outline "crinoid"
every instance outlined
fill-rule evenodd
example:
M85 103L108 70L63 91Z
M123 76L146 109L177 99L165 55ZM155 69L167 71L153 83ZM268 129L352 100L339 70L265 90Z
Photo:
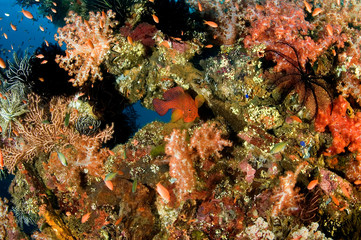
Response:
M279 94L276 100L280 100L284 103L289 100L290 110L295 114L302 113L302 118L312 120L317 116L318 109L322 108L323 109L331 105L332 109L332 95L328 87L328 81L332 78L327 75L317 75L312 67L311 63L307 60L305 64L301 63L300 58L301 56L295 47L285 42L278 42L275 44L282 44L290 49L293 56L287 55L277 50L265 50L265 56L272 54L275 59L279 59L281 60L285 70L281 72L273 74L270 77L268 90ZM273 94L274 96L278 95L277 94Z

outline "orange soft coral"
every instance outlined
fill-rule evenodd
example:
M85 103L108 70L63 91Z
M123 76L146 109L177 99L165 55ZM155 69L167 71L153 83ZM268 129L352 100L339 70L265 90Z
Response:
M324 132L326 125L331 132L333 139L332 146L326 150L325 155L328 156L338 154L344 152L346 147L347 147L350 152L357 152L356 159L361 161L361 112L357 112L354 116L351 114L346 113L351 110L350 105L341 95L334 101L333 106L332 112L330 115L330 107L327 111L320 110L315 122L315 130L319 132Z
M61 67L68 71L70 75L74 77L73 86L80 86L84 84L90 76L90 81L94 82L97 79L102 80L102 75L100 69L100 65L104 59L110 47L110 44L113 40L111 28L117 25L117 21L113 20L115 14L110 10L106 13L96 13L90 12L88 21L79 16L75 12L70 12L68 17L65 18L66 24L63 28L58 28L58 35L54 36L56 41L58 41L61 47L64 41L67 45L66 56L57 56L56 61Z

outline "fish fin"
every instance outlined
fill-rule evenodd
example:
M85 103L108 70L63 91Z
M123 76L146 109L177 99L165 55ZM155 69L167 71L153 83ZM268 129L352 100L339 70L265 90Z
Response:
M205 99L203 95L197 95L195 99L195 104L197 108L200 108L205 101Z
M175 122L182 118L183 116L183 111L179 109L175 109L172 113L171 118L171 122Z
M165 92L164 91L163 98L168 101L173 99L179 96L184 94L184 89L183 91L182 87L178 86L179 87L175 87L170 89Z
M169 108L167 103L166 102L159 99L153 99L153 105L156 112L161 116L165 115L168 112Z

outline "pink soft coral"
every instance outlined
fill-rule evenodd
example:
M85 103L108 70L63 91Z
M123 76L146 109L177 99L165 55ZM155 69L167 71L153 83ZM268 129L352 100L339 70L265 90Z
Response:
M294 67L289 63L289 59L296 59L300 62L300 67L304 68L307 61L315 62L320 55L332 45L336 44L337 47L341 48L346 40L345 34L341 34L341 27L337 25L330 25L332 29L332 35L327 31L326 26L318 26L306 20L304 10L297 3L282 1L267 1L264 6L258 8L253 6L248 7L246 19L251 22L251 27L248 35L244 40L245 47L250 48L262 44L266 45L266 50L272 50L281 53L273 56L277 64L274 69L278 72L284 70L289 70ZM308 32L317 30L317 40L314 40ZM298 53L297 58L295 53L291 48L284 44L278 44L281 42L286 43L294 47Z
M58 35L54 36L56 41L58 41L60 46L65 42L67 47L66 56L57 55L56 61L59 65L61 67L68 71L71 76L74 76L73 85L76 86L81 86L89 79L93 82L97 79L102 80L102 75L100 69L100 65L104 59L110 47L110 44L113 40L111 28L117 24L117 21L113 20L115 14L110 9L107 13L101 12L96 13L90 12L89 15L89 20L84 20L74 12L70 12L68 17L65 18L66 24L63 28L58 28Z

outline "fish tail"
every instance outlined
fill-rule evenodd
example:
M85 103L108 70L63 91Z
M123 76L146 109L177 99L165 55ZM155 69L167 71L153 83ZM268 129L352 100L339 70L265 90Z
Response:
M158 114L162 116L166 114L169 109L168 104L166 102L159 99L153 99L153 105L155 110Z

